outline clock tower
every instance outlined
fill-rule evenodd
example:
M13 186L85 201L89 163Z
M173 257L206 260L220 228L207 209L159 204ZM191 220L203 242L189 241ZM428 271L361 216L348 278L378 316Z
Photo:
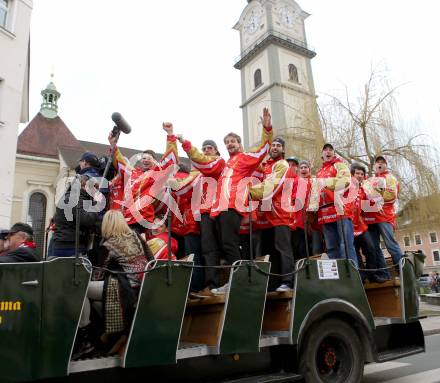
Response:
M286 154L313 160L317 155L323 140L318 116L311 64L311 60L316 54L307 43L304 22L309 15L301 9L294 0L249 0L234 28L240 32L241 54L233 67L241 71L243 123L244 127L244 143L247 147L259 142L260 136L259 117L264 106L270 108L275 134L283 137L286 142Z

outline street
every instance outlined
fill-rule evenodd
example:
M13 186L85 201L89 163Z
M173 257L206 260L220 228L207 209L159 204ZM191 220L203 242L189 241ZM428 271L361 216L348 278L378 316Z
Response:
M367 365L365 368L363 383L433 383L440 382L440 368L439 364L440 352L440 335L433 335L425 338L426 344L426 353L422 354L418 354L410 357L384 363Z

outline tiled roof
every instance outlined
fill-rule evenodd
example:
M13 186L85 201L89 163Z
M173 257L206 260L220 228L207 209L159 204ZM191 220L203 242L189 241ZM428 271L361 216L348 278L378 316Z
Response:
M58 158L58 150L61 148L66 148L78 150L83 150L83 148L79 142L67 127L61 118L57 117L53 119L46 118L39 113L38 113L19 136L17 144L17 153L42 157Z

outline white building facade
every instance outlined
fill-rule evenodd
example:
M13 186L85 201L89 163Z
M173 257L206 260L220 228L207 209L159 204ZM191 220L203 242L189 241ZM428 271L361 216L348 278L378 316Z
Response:
M311 64L311 60L316 54L307 42L304 21L309 16L294 0L249 0L234 28L240 32L241 54L234 67L241 71L244 138L245 147L259 142L261 129L259 118L263 107L270 107L275 135L282 135L286 141L287 154L310 159L315 156L322 139L316 104L316 99Z
M19 123L28 121L29 71L29 46L30 22L33 5L32 0L0 0L0 142L1 146L0 155L0 227L4 228L9 227L10 223L13 190L18 127Z

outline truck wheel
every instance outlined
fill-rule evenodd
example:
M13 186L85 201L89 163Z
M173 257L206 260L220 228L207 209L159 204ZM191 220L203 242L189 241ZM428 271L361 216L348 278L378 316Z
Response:
M344 321L330 318L322 321L311 328L308 332L305 340L301 348L299 371L307 383L357 383L362 380L364 365L364 353L362 345L358 336L354 329Z

